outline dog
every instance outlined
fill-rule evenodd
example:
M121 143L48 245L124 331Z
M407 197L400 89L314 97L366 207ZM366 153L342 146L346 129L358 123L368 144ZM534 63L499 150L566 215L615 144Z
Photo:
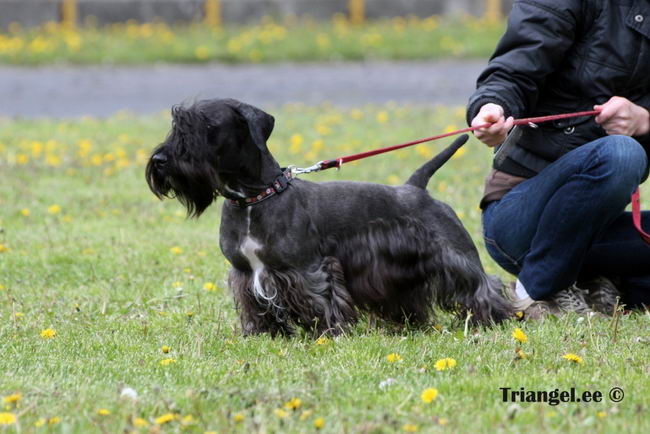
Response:
M274 118L260 109L233 99L212 99L172 107L172 128L164 142L154 149L146 168L146 180L151 190L159 199L176 197L187 209L188 217L198 217L220 196L224 196L220 233L220 248L232 265L228 280L240 318L243 334L291 335L298 326L312 333L339 334L357 320L361 312L367 312L393 322L424 325L431 319L435 305L444 310L456 312L464 319L470 311L473 323L488 325L512 317L511 303L503 294L501 280L484 272L475 244L450 206L431 197L426 189L429 179L468 139L467 135L461 136L442 152L417 170L404 185L393 187L379 184L356 182L311 182L293 177L290 170L282 169L265 145L274 127Z

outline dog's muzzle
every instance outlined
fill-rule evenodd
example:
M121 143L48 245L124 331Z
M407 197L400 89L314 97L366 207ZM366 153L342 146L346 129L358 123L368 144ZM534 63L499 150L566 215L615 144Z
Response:
M167 163L168 159L165 155L161 153L156 154L152 156L152 160L156 166L163 166Z

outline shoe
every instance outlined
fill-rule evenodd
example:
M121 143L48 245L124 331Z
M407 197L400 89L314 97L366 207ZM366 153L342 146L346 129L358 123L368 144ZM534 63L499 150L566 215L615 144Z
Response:
M572 285L566 289L553 294L549 299L549 303L554 304L560 311L565 313L570 312L574 312L580 314L591 313L592 311L585 297L585 291L575 285Z
M614 314L618 301L621 297L621 293L613 282L609 279L603 276L599 276L595 278L584 282L580 282L576 284L580 288L585 291L587 291L586 298L587 305L596 311L611 316Z
M540 320L551 314L556 315L561 311L553 304L543 300L537 301L529 297L525 299L520 299L516 296L515 289L516 284L513 282L507 289L506 297L510 299L517 318L521 321Z

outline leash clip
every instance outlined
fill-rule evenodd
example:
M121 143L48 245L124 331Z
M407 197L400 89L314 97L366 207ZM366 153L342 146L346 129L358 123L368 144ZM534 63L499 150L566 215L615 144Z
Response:
M303 174L307 174L320 171L322 169L322 165L323 161L321 161L311 166L304 168L299 168L294 165L292 165L288 166L288 168L291 172L293 176L295 176Z

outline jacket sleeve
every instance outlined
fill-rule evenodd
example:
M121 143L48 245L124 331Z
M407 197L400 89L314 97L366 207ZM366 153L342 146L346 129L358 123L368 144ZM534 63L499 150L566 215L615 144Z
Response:
M547 76L560 66L564 57L573 44L581 20L584 1L578 0L518 0L514 4L508 20L507 28L487 66L477 80L477 89L468 102L467 119L468 125L483 105L491 102L503 106L506 116L522 117L530 113L535 108L540 91L543 87Z

